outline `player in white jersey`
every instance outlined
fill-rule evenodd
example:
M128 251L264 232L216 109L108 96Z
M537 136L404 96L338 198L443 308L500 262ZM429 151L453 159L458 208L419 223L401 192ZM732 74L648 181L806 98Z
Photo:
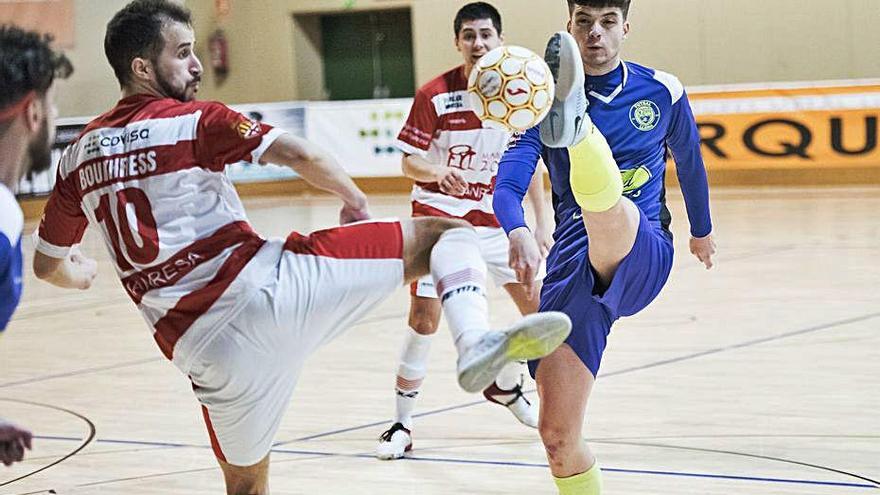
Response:
M311 143L245 117L219 103L194 101L203 67L193 52L194 35L189 10L167 0L134 0L114 16L108 24L104 49L122 88L123 97L114 108L92 121L62 155L55 186L36 237L35 275L65 288L84 276L71 251L90 224L100 231L124 288L147 322L160 349L191 381L230 494L268 494L268 463L272 444L306 356L337 335L403 283L430 272L434 275L459 354L458 377L463 390L474 392L489 384L504 364L527 355L545 355L563 341L571 328L566 316L558 314L533 315L504 331L489 331L483 283L485 272L474 230L459 220L439 219L369 222L366 197L331 157ZM290 166L306 181L343 199L340 222L355 224L307 234L292 233L285 239L264 239L251 229L240 201L224 172L225 166L242 160Z
M507 237L494 215L492 202L498 163L511 138L510 132L486 128L468 105L467 88L468 75L479 58L503 43L501 17L497 9L484 1L464 5L458 12L453 23L455 45L465 62L431 80L417 91L409 116L398 137L398 146L404 153L402 165L405 175L415 180L412 195L413 217L431 216L464 219L475 227L480 238L481 254L496 285L504 286L522 314L536 313L538 306L538 283L529 291L517 281L516 274L509 265ZM412 449L413 410L425 376L431 337L437 330L442 309L430 276L412 284L409 321L396 378L396 415L393 424L380 437L376 453L379 459L398 459ZM503 369L493 384L483 392L487 400L507 407L521 423L537 428L537 408L522 393L524 366L520 363L512 363ZM535 237L546 256L552 242L543 191L543 176L539 171L534 176L528 193L537 221Z
M21 236L23 224L23 214L12 193L23 176L29 172L42 172L51 166L51 144L54 140L56 109L54 101L54 81L58 78L67 78L73 69L66 56L50 48L51 37L23 30L13 25L1 25L0 30L0 337L6 329L20 299L22 291L22 263ZM0 463L8 466L23 459L26 450L31 448L32 433L0 418Z

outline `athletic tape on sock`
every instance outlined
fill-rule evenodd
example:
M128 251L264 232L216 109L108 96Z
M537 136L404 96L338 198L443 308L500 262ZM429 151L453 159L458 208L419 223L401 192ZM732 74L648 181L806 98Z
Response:
M616 205L622 195L623 185L620 171L605 137L594 126L585 139L570 148L569 152L571 168L570 175L570 183L573 194L579 206L587 211L594 212L606 211Z

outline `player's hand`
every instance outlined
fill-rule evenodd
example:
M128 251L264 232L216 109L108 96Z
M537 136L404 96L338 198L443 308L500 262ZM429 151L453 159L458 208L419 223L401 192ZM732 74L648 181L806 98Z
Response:
M90 288L97 274L97 262L93 259L87 257L77 250L71 252L69 259L70 266L71 280L73 286L81 290L86 290Z
M371 217L368 205L366 202L361 206L357 206L357 207L346 204L344 204L340 212L339 221L340 219L340 224L347 224L360 221L369 220Z
M691 237L689 242L690 252L697 257L697 259L705 265L707 270L714 266L712 259L712 257L716 252L716 246L712 235L711 233L705 237L699 238Z
M360 189L356 189L350 194L341 198L343 201L343 206L340 211L339 218L340 224L344 225L355 222L367 220L371 218L367 197Z
M535 280L541 261L541 252L534 235L525 227L520 227L510 232L509 237L509 265L516 273L517 281L523 285L530 300L534 299L537 295L537 289L538 285Z
M552 231L546 225L538 224L535 229L534 233L534 237L539 249L542 261L548 256L549 252L553 245L554 241L552 235Z
M456 196L462 196L468 191L468 183L462 176L459 171L453 168L444 168L439 172L437 181L442 192L449 195Z
M30 450L32 447L32 433L26 429L20 428L12 424L0 419L0 460L4 465L9 466L15 462L21 461L24 457L25 450Z

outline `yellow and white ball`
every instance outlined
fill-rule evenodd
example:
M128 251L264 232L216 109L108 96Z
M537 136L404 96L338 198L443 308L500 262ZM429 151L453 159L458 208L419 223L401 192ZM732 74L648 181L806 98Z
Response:
M554 95L555 87L551 72L544 60L533 52L525 48L517 46L503 46L492 50L482 57L474 67L469 76L468 88L471 107L486 127L512 131L522 132L538 124L549 112Z

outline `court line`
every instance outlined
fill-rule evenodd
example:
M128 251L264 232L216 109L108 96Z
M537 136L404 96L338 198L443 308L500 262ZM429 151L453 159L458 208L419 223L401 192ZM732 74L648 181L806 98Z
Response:
M786 478L728 475L722 474L632 469L603 467L603 471L609 473L695 478L749 482L838 487L866 489L878 489L878 485L794 478ZM401 460L405 461L473 465L533 468L545 469L549 467L546 463L537 463L467 459L443 457L410 456ZM272 449L272 453L321 458L336 457L374 460L374 454L370 453L349 454L295 449ZM75 486L82 487L103 485L127 481L148 479L219 469L215 467L211 467L123 478L86 483ZM104 443L144 445L163 447L187 447L209 449L208 445L196 445L172 443L105 439L98 439L95 443ZM749 454L663 445L654 445L663 448L680 448L688 450L701 450L754 457L762 457ZM80 439L69 437L39 437L43 439L68 440L76 441ZM272 460L272 464L289 462L289 459ZM20 495L29 495L48 492L47 489ZM786 461L806 465L810 465L796 461ZM850 474L844 472L838 474Z
M0 388L12 387L13 386L28 384L59 378L63 378L92 373L117 369L164 360L162 357L154 357L131 361L97 367L87 368L61 373L46 375L4 383L0 383Z
M599 377L607 377L634 372L723 352L752 346L849 324L867 320L880 316L880 313L873 313L826 324L767 337L729 346L713 349L675 358L624 369L601 375ZM720 477L728 479L737 479L772 482L803 482L811 484L823 484L834 483L834 486L846 486L862 488L879 488L874 485L842 484L834 482L816 482L808 480L792 480L769 478L730 477L723 475L708 475L700 473L680 473L657 471L638 471L609 468L608 472L628 472L646 474L703 477ZM162 358L151 358L151 359L83 370L74 372L27 380L23 382L30 382L123 367L150 361L157 361ZM323 437L349 431L353 431L386 423L389 421L383 421L344 429L285 442L276 442L275 446L302 440ZM517 465L517 463L508 463L492 461L477 461L434 458L409 458L418 461L477 463L507 465ZM188 447L207 448L207 446L199 446L180 444L128 441L110 441L116 443L120 443L174 447ZM465 404L443 408L419 414L415 417L431 415L484 403L482 400ZM339 454L299 451L285 451L285 449L273 449L273 452L286 453L306 453L310 455L318 455L329 456L345 454ZM89 440L69 457L85 447L94 437L94 430ZM844 474L850 474L844 472L818 466L813 466ZM358 456L373 458L373 454L359 454ZM55 464L52 464L26 476L30 476ZM0 486L16 481L22 478L17 478ZM0 387L10 386L13 384L0 384ZM750 454L732 453L738 455L748 455ZM855 475L851 475L863 479L868 479ZM537 466L547 467L546 464ZM806 466L813 465L799 463ZM525 466L529 464L520 463Z
M773 438L804 438L813 439L817 438L871 440L880 439L880 435L850 434L830 435L832 434L726 434L697 434L695 435L662 435L648 436L626 437L614 437L598 438L595 440L612 441L643 440L651 439L655 440L684 439L699 439L738 438L756 438L760 439Z
M632 372L639 371L707 356L720 353L744 348L816 332L865 321L880 317L880 312L876 312L863 315L814 326L803 329L791 331L767 337L748 341L740 343L699 352L677 358L668 359L659 361L645 365L636 366L601 375L600 378L615 376Z
M716 453L774 461L827 471L846 476L857 478L870 483L876 488L880 489L880 481L875 480L867 477L830 467L777 457L726 450L716 449L710 449L695 447L678 446L665 444L655 444L638 442L616 441L606 441L601 443L621 445L662 448L684 450L695 452Z
M604 379L686 361L712 355L803 335L880 317L880 311L856 317L850 318L766 337L698 352L674 358L657 361L606 373L601 373L598 379ZM307 436L285 441L274 442L273 446L281 446L296 442L312 440L386 424L393 420L388 420L369 423ZM454 410L466 408L487 403L483 399L432 410L414 415L413 418L429 416ZM525 393L533 393L536 389L529 389Z
M75 439L83 442L76 449L57 460L51 463L33 471L8 481L0 482L0 487L5 486L37 474L65 461L79 453L95 439L96 433L96 429L94 424L89 418L74 411L56 406L48 404L16 399L0 398L1 401L25 404L51 409L63 412L74 416L85 422L89 429L89 433L85 440Z
M87 374L118 369L153 362L163 361L162 356L119 363L100 367L88 368L62 373L48 375L4 383L0 383L1 388L46 381L59 378L65 378ZM734 262L759 256L794 250L796 246L786 245L766 248L759 251L746 252L740 255L734 255L721 259L725 262ZM381 315L367 316L352 325L351 328L372 323L382 322L387 320L407 317L405 312ZM697 263L677 268L681 270L694 269L703 265ZM494 300L506 300L509 296L501 293L489 299ZM299 439L296 439L285 443L290 443Z
M163 446L134 446L130 448L108 449L109 450L95 451L81 452L77 454L77 459L82 459L86 457L91 457L113 455L138 452L147 452L155 450L162 450L168 448ZM31 463L48 459L53 459L57 456L44 455L39 457L26 457L21 463ZM65 439L57 438L54 440L67 440Z
M641 474L680 477L689 477L739 481L760 482L829 486L872 489L878 489L878 486L871 484L824 481L802 479L757 477L703 473L646 470L615 468L607 468L603 466L602 471L608 473L631 474ZM514 467L529 467L550 468L547 463L530 463L499 461L487 461L441 458L409 457L405 460L451 463L509 466ZM370 453L369 458L375 458Z

